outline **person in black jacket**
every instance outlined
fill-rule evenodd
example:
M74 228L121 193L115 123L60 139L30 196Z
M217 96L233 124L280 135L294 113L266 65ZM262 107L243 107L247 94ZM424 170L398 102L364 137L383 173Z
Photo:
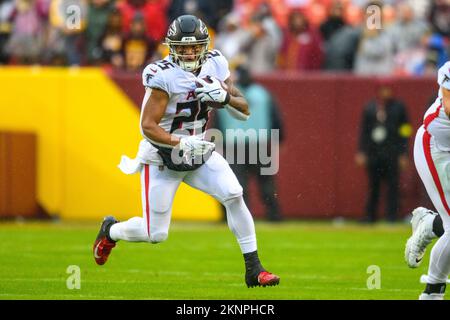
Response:
M399 170L407 167L408 163L407 150L408 150L407 139L411 134L412 129L409 123L406 108L402 102L394 97L392 89L388 83L383 81L378 84L376 99L370 101L365 107L363 112L360 130L359 150L356 156L356 163L366 168L369 182L368 194L368 198L366 206L366 215L363 219L364 222L374 222L378 219L376 214L380 196L380 190L381 184L384 180L387 185L387 201L386 205L387 221L392 222L397 220L399 205Z

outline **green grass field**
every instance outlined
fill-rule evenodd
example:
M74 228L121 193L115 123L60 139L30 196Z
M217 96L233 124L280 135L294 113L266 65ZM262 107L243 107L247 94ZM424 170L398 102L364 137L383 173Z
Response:
M260 222L256 224L260 257L265 267L282 278L278 287L247 288L244 283L244 271L243 260L235 238L225 225L212 223L172 223L168 241L157 244L119 242L105 266L97 266L93 260L91 246L98 230L98 224L64 223L30 223L20 224L6 223L0 224L0 299L209 299L213 300L234 299L417 299L423 287L419 282L420 275L427 271L429 250L421 267L413 270L408 268L403 259L404 244L410 232L409 224L390 225L380 224L374 227L349 224L335 226L330 223L318 223L290 222L273 225ZM70 276L66 271L69 265L78 265L81 271L81 289L68 290L65 280ZM369 290L366 284L369 275L366 269L371 265L378 265L381 271L381 288Z

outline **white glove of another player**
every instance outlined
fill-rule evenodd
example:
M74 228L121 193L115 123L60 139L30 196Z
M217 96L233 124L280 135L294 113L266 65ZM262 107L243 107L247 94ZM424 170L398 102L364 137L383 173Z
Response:
M209 83L199 77L196 82L201 83L202 87L196 88L195 91L197 98L202 102L215 102L223 104L227 104L230 100L230 96L228 92L224 89L219 81L215 77L210 77L212 82Z
M182 137L179 144L180 148L185 154L189 154L193 156L200 156L206 154L211 151L215 149L215 144L211 142L203 140L196 136L185 136L187 137Z

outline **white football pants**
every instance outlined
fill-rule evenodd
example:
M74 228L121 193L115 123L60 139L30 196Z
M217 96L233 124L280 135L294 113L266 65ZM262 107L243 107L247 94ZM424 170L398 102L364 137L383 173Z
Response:
M450 153L438 150L435 145L433 137L421 126L416 135L414 147L414 159L417 170L433 204L442 219L444 228L444 233L432 248L428 273L428 282L432 284L441 283L445 283L450 273L450 171Z
M204 165L193 171L180 172L171 170L166 167L161 171L157 165L144 165L141 171L141 186L143 217L133 217L127 221L114 224L110 230L110 235L113 240L123 240L137 242L147 242L158 243L167 240L170 223L173 201L179 185L183 181L192 187L208 193L224 205L227 213L228 226L235 235L243 254L257 250L254 222L251 215L243 200L242 193L242 188L226 160L218 152L214 152Z

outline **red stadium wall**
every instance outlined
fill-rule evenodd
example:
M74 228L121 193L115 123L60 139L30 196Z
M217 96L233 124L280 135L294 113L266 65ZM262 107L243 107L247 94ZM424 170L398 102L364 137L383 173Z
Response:
M274 94L281 108L286 132L286 139L280 150L280 169L276 179L278 187L277 192L283 214L287 217L323 218L344 217L360 218L364 209L367 193L367 183L365 171L355 165L354 158L357 148L361 113L366 102L375 95L377 79L371 78L363 78L345 75L313 74L304 75L280 73L258 78L258 82L262 83ZM422 118L431 98L438 91L434 79L414 78L392 78L392 85L396 96L405 102L414 131L420 126ZM409 145L411 165L401 176L401 215L405 215L416 206L429 204L414 167L412 157L413 135ZM139 107L143 93L140 77L116 74L111 76ZM262 217L264 210L258 198L258 192L252 183L250 190L250 205L255 216ZM381 217L384 205L379 207Z

